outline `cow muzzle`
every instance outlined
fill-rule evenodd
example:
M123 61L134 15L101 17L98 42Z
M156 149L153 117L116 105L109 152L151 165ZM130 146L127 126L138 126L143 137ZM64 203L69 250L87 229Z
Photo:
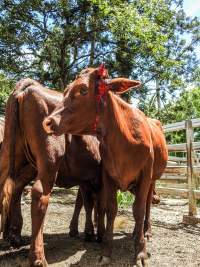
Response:
M50 116L48 117L45 119L44 119L43 123L43 127L45 131L49 134L55 133L56 135L56 131L57 129L59 124L58 120L57 120L54 118Z

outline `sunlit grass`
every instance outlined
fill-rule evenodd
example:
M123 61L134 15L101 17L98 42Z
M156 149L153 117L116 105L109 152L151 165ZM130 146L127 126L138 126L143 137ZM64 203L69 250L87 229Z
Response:
M119 207L124 208L130 207L132 204L134 200L134 197L132 193L128 192L124 192L118 191L117 198L117 202Z

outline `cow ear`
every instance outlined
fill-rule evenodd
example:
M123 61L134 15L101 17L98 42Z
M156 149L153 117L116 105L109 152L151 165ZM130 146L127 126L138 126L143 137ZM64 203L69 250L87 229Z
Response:
M140 81L135 80L131 80L124 78L113 78L115 79L108 80L107 85L108 83L108 89L118 94L121 94L126 92L131 89L133 89L140 88L142 84Z

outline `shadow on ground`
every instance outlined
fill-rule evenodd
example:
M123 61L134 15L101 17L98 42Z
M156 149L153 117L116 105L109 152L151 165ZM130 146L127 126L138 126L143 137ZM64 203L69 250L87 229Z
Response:
M98 261L101 251L101 245L95 242L88 243L83 241L83 233L80 238L69 238L68 234L61 233L59 234L44 234L45 246L45 250L46 258L49 264L55 266L94 266L98 265ZM130 235L117 234L115 234L114 247L113 255L115 255L115 261L109 266L116 266L116 261L120 263L131 261L133 257L133 243L131 239ZM0 255L0 265L5 267L5 265L1 265L1 263L6 262L12 258L13 263L17 258L17 265L18 267L22 266L25 267L24 262L27 261L28 253L29 249L29 245L24 246L19 249L12 249L8 250L8 245L5 241L4 249L8 251L2 255ZM25 237L26 244L31 241L29 237ZM16 265L10 265L7 263L6 267L9 266L16 266ZM19 257L21 260L21 266L19 261ZM69 263L72 261L74 263ZM63 263L60 265L58 264Z
M98 266L98 260L101 253L101 245L95 242L90 243L84 242L83 237L83 233L81 233L79 238L71 238L65 233L60 233L58 234L44 234L45 246L45 251L47 260L50 265L55 266L61 267L74 266L90 267ZM131 237L131 233L123 231L114 234L113 251L113 258L112 263L108 266L131 266L132 261L134 252L133 247L133 241ZM24 267L28 265L27 261L28 253L29 249L30 237L26 236L24 238L25 245L19 249L8 249L9 247L8 243L4 242L1 242L1 252L5 251L0 257L0 266L5 267L15 266L18 267ZM199 236L200 234L200 226L187 226L183 224L171 224L165 223L158 221L153 221L152 225L156 227L174 231L180 230L191 234ZM12 257L11 265L5 265L5 262L9 262Z

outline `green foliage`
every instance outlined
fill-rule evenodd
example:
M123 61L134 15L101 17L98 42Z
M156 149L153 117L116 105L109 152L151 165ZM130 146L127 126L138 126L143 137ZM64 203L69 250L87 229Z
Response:
M3 74L0 74L0 113L3 113L4 112L5 104L11 91L13 88L14 83L12 81L7 79Z
M119 207L124 208L131 206L134 200L134 196L129 192L124 192L118 191L117 196L117 202Z
M186 120L187 119L199 118L200 116L200 104L199 106L200 100L200 87L196 87L198 88L190 89L188 87L188 90L181 93L179 98L172 101L163 108L162 113L162 119L163 123L169 123Z
M200 87L196 87L198 88L189 89L181 93L178 99L176 97L174 101L172 101L163 107L161 111L160 118L163 124L167 124L180 121L184 121L188 119L200 118ZM166 138L169 144L170 143L182 143L186 141L186 138L185 131L177 131L179 132L175 132L166 134ZM196 128L195 133L195 141L200 140L200 130ZM155 109L151 109L153 110L148 110L149 112L149 116L152 117L156 117L156 114Z
M182 7L182 0L165 1L161 0L135 0L131 1L113 0L102 1L98 0L75 1L49 0L34 0L30 1L24 0L17 1L13 0L2 0L0 6L0 66L5 73L16 78L31 76L50 86L63 89L74 77L77 72L84 67L96 65L101 61L105 61L111 75L122 75L127 77L140 79L145 86L143 90L137 94L133 92L127 94L125 99L129 100L133 95L141 100L140 106L144 106L153 83L152 95L155 93L155 80L159 81L159 90L153 99L150 109L157 110L161 108L155 103L161 101L166 102L176 90L182 90L184 84L190 81L198 80L197 61L194 49L199 41L199 22L197 18L187 18ZM190 37L190 42L186 34Z
M139 96L141 102L147 99L147 91L149 91L149 81L154 82L154 93L153 98L154 110L160 110L160 104L154 101L160 102L161 100L166 102L167 98L172 98L174 90L180 90L184 87L185 83L192 79L192 74L198 65L193 51L195 46L199 41L199 22L197 18L191 19L187 18L182 8L182 1L148 1L144 0L142 1L118 1L118 5L114 6L110 5L110 28L115 40L117 41L118 46L116 50L116 61L115 66L119 73L126 76L139 77L147 87ZM191 42L187 42L183 33L191 34ZM155 85L155 81L158 81L158 89ZM106 1L110 3L117 1ZM160 115L157 111L157 118Z

